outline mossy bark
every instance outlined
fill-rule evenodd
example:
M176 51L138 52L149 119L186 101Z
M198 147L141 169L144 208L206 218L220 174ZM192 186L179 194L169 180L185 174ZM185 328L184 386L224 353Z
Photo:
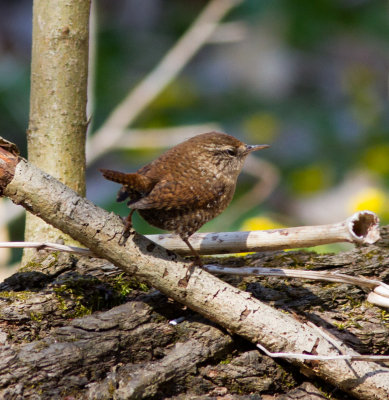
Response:
M86 111L87 97L89 24L90 0L60 0L52 2L44 0L34 0L33 11L33 31L31 77L30 114L29 127L27 133L29 161L58 179L81 195L85 195L85 143L87 123ZM26 222L25 241L55 241L62 237L67 242L73 241L71 238L47 224L39 218L28 213ZM27 262L36 251L30 249L24 253L23 263Z

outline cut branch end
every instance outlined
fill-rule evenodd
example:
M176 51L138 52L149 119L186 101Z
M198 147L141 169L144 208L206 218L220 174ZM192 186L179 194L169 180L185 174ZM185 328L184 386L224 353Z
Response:
M351 216L348 220L348 226L350 234L353 238L355 242L363 244L372 244L376 242L380 239L379 226L379 219L377 215L370 211L365 210L356 213Z

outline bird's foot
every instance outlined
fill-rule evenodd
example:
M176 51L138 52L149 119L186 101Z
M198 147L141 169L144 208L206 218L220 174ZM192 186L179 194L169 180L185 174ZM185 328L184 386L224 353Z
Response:
M186 266L186 272L184 278L180 279L178 283L179 286L182 287L186 287L188 284L190 278L196 267L198 267L202 268L203 266L203 264L200 258L201 257L196 257L195 260Z
M129 237L133 234L135 234L135 231L130 231L132 230L126 231L124 229L119 239L119 244L120 246L124 246L126 243Z
M121 236L119 240L119 244L120 246L124 246L126 243L129 237L133 234L135 234L135 230L132 230L132 216L133 210L128 217L123 220L124 224L124 228L122 232Z

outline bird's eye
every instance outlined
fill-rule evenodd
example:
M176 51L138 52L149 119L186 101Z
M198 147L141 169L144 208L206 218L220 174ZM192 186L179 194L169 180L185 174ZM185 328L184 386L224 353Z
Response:
M237 152L235 149L229 149L225 151L227 152L226 153L230 156L236 156Z

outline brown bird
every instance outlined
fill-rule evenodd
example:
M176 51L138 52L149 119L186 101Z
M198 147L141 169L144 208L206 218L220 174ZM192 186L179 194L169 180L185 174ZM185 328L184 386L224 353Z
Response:
M129 197L128 206L132 209L126 220L123 236L126 240L132 226L131 218L135 209L150 225L178 234L188 246L195 257L198 265L202 265L199 255L193 248L189 241L189 237L198 230L201 226L221 213L228 205L232 199L235 189L238 176L242 169L245 158L250 152L270 147L266 145L247 145L234 137L223 133L211 132L193 137L177 145L134 173L125 173L104 169L100 170L105 178L123 185L117 196L117 201L121 202Z

